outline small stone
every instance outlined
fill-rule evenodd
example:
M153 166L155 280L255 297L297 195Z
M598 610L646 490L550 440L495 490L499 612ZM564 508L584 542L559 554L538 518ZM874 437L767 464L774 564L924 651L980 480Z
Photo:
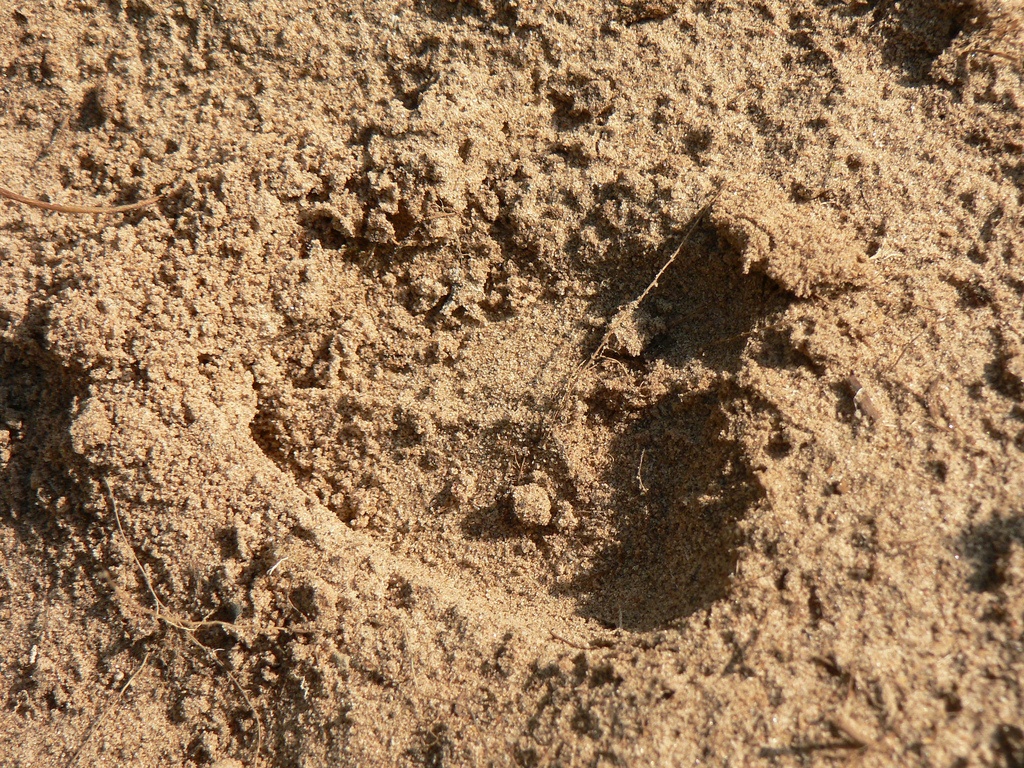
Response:
M539 484L531 483L512 488L512 501L513 513L518 520L527 526L543 527L549 525L551 521L552 505L547 490Z

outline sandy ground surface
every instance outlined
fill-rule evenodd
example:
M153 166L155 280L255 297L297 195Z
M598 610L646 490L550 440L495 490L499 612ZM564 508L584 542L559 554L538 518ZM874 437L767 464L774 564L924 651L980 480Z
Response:
M110 216L58 214L4 200L0 207L0 761L3 766L263 766L1024 765L1024 5L1018 0L745 1L735 0L367 0L348 4L290 0L24 0L0 9L0 186L55 204L112 206L163 194L146 209Z

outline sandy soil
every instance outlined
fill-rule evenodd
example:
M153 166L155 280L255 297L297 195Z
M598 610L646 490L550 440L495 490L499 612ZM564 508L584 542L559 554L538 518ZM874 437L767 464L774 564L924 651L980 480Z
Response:
M263 766L1024 765L1024 5L1018 0L696 0L366 0L350 4L291 0L24 0L0 9L0 186L55 204L112 206L163 194L154 206L113 216L71 215L0 202L0 764L7 766Z

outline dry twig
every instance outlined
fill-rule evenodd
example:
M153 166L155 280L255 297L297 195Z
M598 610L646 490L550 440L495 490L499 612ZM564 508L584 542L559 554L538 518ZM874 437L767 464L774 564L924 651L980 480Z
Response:
M647 297L658 285L661 278L677 258L699 224L714 204L722 192L724 183L714 191L710 197L694 216L677 246L644 290L636 298L620 307L614 316L606 325L606 330L596 348L587 360L576 367L566 382L559 403L563 404L573 393L577 379L586 370L590 369L607 349L616 333Z
M607 348L610 340L615 331L616 320L625 316L629 313L635 311L646 298L658 285L661 278L664 274L675 261L701 221L711 208L721 193L723 186L719 186L693 218L679 244L662 266L648 285L637 298L620 307L614 318L608 323L608 327L597 348L588 361L588 365L592 364Z
M0 187L0 197L13 201L44 210L69 214L90 214L107 215L130 212L144 208L154 204L161 200L165 195L160 195L129 204L109 207L97 206L86 206L51 203L27 197L4 188Z

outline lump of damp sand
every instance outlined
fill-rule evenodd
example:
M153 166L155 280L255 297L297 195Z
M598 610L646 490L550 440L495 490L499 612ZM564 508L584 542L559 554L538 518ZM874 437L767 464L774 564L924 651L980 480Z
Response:
M550 498L546 489L541 485L534 483L523 485L512 488L512 505L513 513L520 522L528 526L543 527L549 525L551 521L552 507Z

